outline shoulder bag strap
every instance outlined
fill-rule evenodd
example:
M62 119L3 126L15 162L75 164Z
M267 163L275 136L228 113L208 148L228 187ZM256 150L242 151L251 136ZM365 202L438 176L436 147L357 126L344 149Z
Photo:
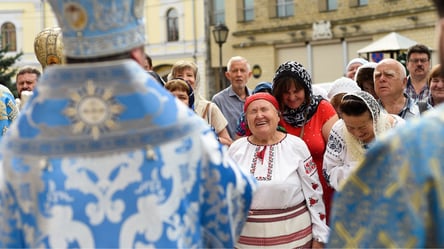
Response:
M205 119L206 119L209 107L211 103L207 103L207 104L203 113L202 118Z

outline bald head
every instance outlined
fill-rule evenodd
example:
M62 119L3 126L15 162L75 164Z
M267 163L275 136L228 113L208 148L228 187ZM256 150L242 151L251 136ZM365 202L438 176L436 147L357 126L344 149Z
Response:
M384 65L391 65L395 68L402 78L406 77L407 75L406 69L405 68L403 64L398 61L394 59L388 58L389 59L384 59L382 60L377 64L375 69Z
M399 62L393 59L384 59L376 65L374 73L375 91L382 101L389 99L394 99L402 97L407 82L406 71L405 67Z

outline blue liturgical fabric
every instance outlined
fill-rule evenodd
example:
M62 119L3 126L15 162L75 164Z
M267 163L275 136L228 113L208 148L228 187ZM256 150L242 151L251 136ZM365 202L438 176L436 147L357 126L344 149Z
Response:
M8 130L11 124L16 118L18 114L18 109L15 102L14 97L10 90L6 87L0 84L0 139Z
M341 190L337 192L333 202L332 218L330 222L331 231L328 248L444 248L444 180L444 145L443 141L444 133L444 105L419 118L412 119L404 125L389 131L387 135L370 147L365 160L350 177Z
M255 186L255 182L248 173L244 174L233 162L225 156L226 152L206 123L164 89L135 62L127 60L113 62L50 67L44 72L33 95L2 141L0 177L0 247L62 248L161 247L197 248L208 247L232 248L236 242L246 218Z

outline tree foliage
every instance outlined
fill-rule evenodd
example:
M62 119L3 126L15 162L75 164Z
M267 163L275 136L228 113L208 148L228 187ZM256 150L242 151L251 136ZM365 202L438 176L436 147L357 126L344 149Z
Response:
M16 98L17 96L17 90L15 82L12 81L13 77L15 77L16 71L17 73L17 68L12 67L15 63L23 54L22 52L18 53L15 55L11 56L7 56L8 48L8 46L3 47L5 48L0 48L0 84L1 84L9 88Z

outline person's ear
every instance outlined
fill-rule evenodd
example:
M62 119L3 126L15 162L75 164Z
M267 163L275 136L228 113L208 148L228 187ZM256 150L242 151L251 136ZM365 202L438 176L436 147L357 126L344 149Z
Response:
M145 54L143 50L143 47L139 47L132 49L130 52L130 57L134 60L140 65L144 68L145 68Z
M224 74L226 78L230 79L230 72L228 71L227 70Z
M402 81L404 82L402 82L403 88L405 88L407 87L407 81L408 81L407 77L404 77Z

